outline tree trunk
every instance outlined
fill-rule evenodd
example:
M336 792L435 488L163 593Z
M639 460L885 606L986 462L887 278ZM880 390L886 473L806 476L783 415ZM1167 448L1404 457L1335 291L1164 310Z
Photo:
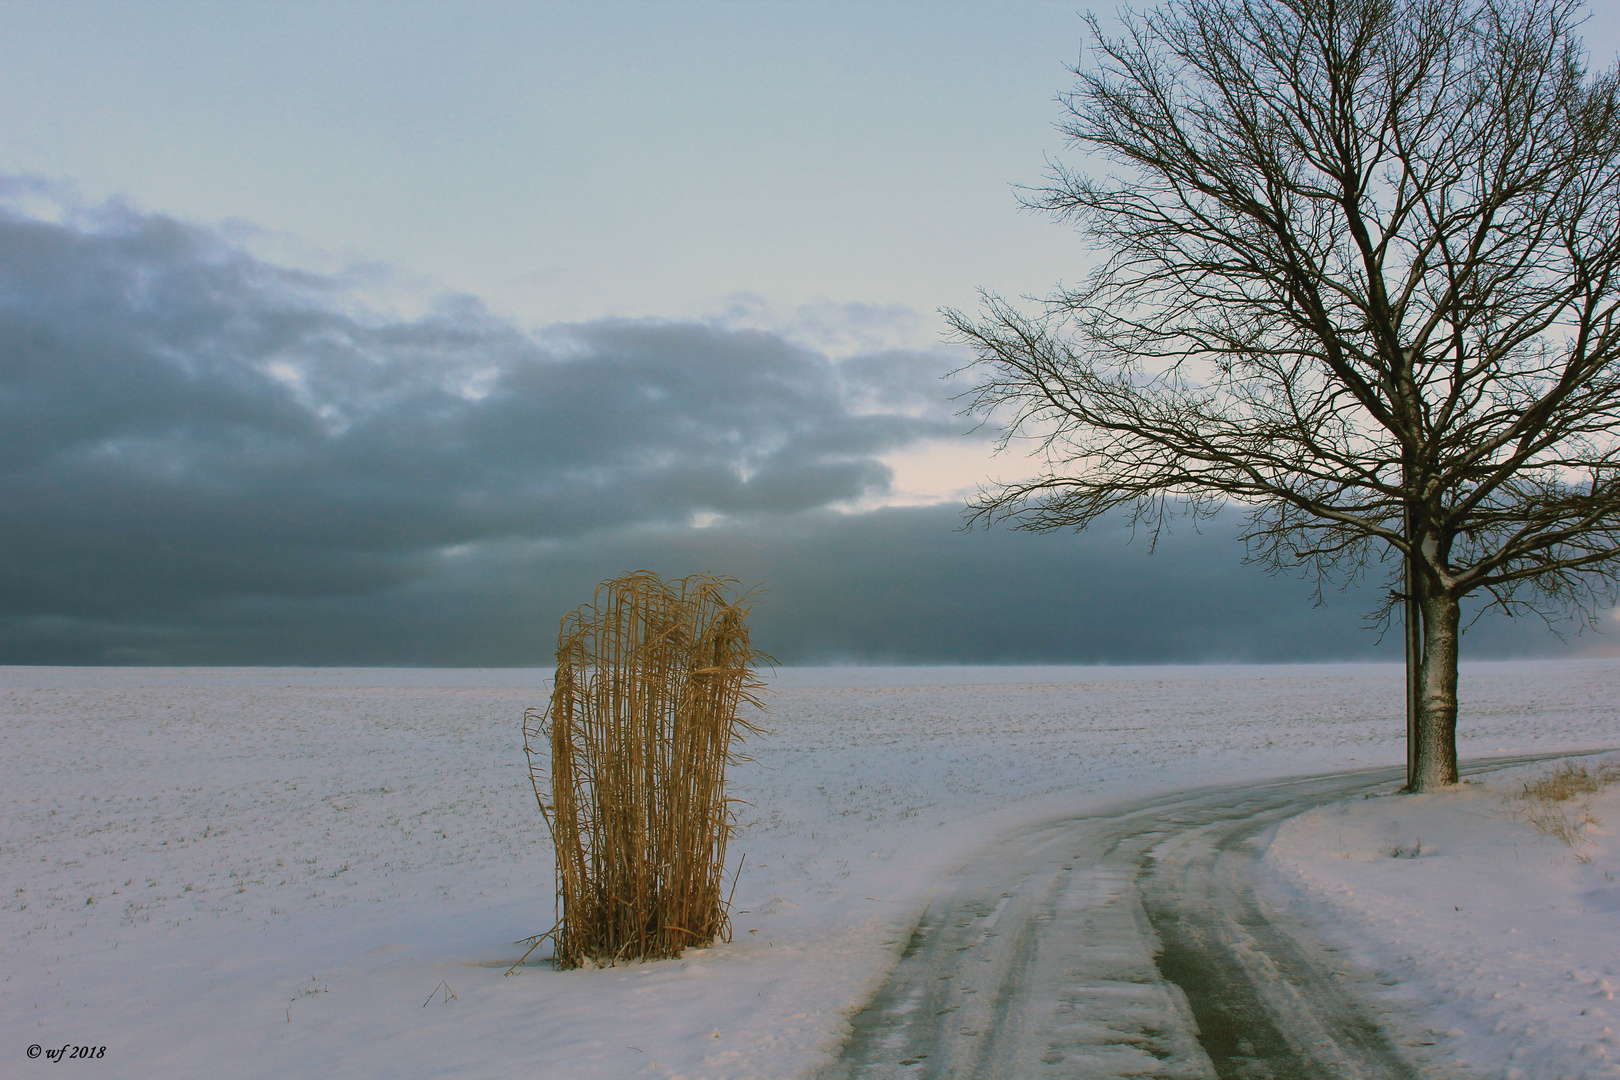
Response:
M1403 621L1405 651L1406 791L1416 790L1416 742L1417 720L1420 704L1420 668L1422 653L1422 633L1421 600L1417 594L1422 578L1416 567L1416 560L1411 523L1411 510L1408 506L1403 515L1403 528L1409 547L1404 559L1404 604ZM1410 475L1408 470L1403 470L1403 477Z
M1410 791L1418 792L1429 791L1458 782L1456 736L1460 608L1456 597L1447 594L1423 596L1423 654L1420 670L1420 697L1413 748L1415 761Z

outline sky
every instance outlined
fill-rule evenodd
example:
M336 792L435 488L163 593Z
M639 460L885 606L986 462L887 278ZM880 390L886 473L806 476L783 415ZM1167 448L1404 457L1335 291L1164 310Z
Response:
M1076 161L1052 125L1086 35L1072 3L33 3L0 3L0 663L547 664L559 617L619 571L716 572L757 587L757 643L786 662L1162 662L1399 657L1394 643L1362 628L1377 582L1338 592L1243 566L1235 515L1178 530L1156 549L1117 522L1074 536L962 529L961 502L981 484L1030 472L1028 460L991 454L994 429L960 413L962 351L944 342L941 308L976 309L979 290L1036 297L1084 274L1090 257L1068 229L1018 208L1016 185L1039 183L1049 160ZM1615 634L1559 642L1538 622L1482 620L1465 643L1465 657L1611 651ZM1620 16L1601 8L1586 32L1596 56L1620 51Z

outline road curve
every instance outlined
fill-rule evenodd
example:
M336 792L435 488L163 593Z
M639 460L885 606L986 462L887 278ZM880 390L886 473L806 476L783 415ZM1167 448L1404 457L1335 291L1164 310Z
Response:
M887 984L859 1015L839 1058L821 1073L822 1080L1031 1080L1128 1077L1317 1080L1333 1077L1404 1080L1414 1077L1368 1016L1303 946L1270 920L1253 884L1254 837L1281 820L1324 803L1395 788L1405 777L1399 770L1378 769L1202 789L1125 803L1099 813L1045 823L1005 837L949 873L911 936ZM1493 770L1566 754L1527 755L1468 763L1465 774Z

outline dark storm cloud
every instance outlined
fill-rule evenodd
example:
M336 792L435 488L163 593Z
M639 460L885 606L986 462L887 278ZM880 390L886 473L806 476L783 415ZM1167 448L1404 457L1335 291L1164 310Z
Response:
M923 662L1117 662L1396 657L1358 627L1368 596L1330 594L1328 608L1312 608L1310 583L1270 579L1241 565L1233 518L1172 534L1152 557L1121 528L1101 525L1080 536L961 531L952 506L843 515L828 506L884 491L890 477L878 455L962 430L937 376L949 362L916 352L858 356L835 363L768 333L651 322L605 321L525 333L467 301L450 302L424 319L392 320L367 312L338 279L288 271L251 258L212 232L114 206L56 222L0 210L0 663L546 664L561 614L588 599L597 580L642 566L670 576L711 570L767 587L755 612L759 644L785 661L872 660ZM1467 640L1470 657L1550 648L1542 628L1486 623ZM688 527L694 514L723 515L711 528Z
M598 535L589 543L540 544L510 540L440 559L434 570L396 588L368 596L215 596L176 610L128 610L106 618L34 618L0 625L0 652L19 662L46 663L548 665L562 614L588 600L598 580L642 566L669 577L706 570L735 575L747 586L762 585L753 616L756 643L785 662L1036 663L1261 662L1353 659L1399 661L1399 633L1383 639L1362 629L1360 614L1371 605L1370 589L1326 593L1326 606L1313 606L1310 582L1267 576L1243 564L1233 516L1196 531L1180 528L1152 554L1121 525L1104 525L1081 535L959 531L955 509L931 506L849 515L821 511L692 529L634 528ZM1467 659L1563 652L1538 622L1486 619L1464 638Z
M859 358L841 366L767 333L648 322L610 321L549 329L540 340L462 300L415 321L389 321L359 314L338 281L284 270L253 259L206 230L113 206L62 224L0 212L0 600L10 615L87 617L191 605L226 596L305 598L372 593L434 574L442 549L505 538L556 539L650 523L683 523L695 513L783 515L883 491L890 474L876 456L923 438L956 436L961 427L938 385L939 359L904 354Z

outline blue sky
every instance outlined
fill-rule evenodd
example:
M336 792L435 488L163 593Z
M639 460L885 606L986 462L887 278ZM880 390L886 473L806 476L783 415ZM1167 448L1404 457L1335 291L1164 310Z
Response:
M14 399L48 402L10 424L6 510L0 510L0 662L544 663L550 626L602 576L644 564L668 575L708 569L772 585L761 623L785 659L1140 661L1384 656L1359 629L1360 592L1310 608L1310 586L1242 567L1227 524L1181 537L1155 562L1117 530L1079 538L955 533L961 497L989 476L1022 470L955 412L938 308L975 308L978 289L1035 296L1084 274L1088 257L1068 230L1018 209L1013 185L1039 183L1049 156L1075 161L1052 126L1085 32L1072 3L1010 3L49 3L0 1L0 187L10 279L56 350ZM1471 638L1497 654L1552 649L1537 624ZM1620 50L1620 15L1600 6L1586 32L1596 58ZM1254 609L1235 635L1229 612Z

